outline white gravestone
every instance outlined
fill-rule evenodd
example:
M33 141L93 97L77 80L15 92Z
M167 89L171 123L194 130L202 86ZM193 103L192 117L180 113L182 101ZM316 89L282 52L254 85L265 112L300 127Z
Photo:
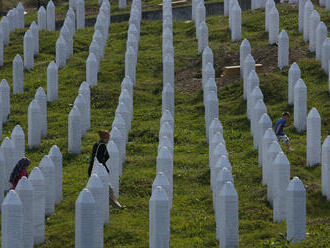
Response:
M306 160L307 162L307 166L313 166L319 164L320 164L321 156L321 118L319 113L316 108L312 108L309 113L307 119L307 156Z
M158 172L155 179L154 180L152 186L152 191L153 191L159 186L160 186L166 190L167 196L169 200L169 207L172 208L172 197L173 191L172 193L170 185L166 176L163 172Z
M53 215L55 212L56 189L55 181L56 177L55 172L55 166L53 162L49 156L45 155L40 162L39 167L44 177L46 183L45 194L45 215L48 216Z
M125 75L129 76L132 81L133 81L133 85L135 86L135 52L133 47L128 47L125 54Z
M33 21L30 26L30 29L33 35L34 43L34 56L37 56L39 53L39 28L37 24Z
M315 48L316 54L316 60L321 60L322 48L323 43L324 41L327 37L327 27L324 22L321 21L318 25L316 31L316 50Z
M3 248L20 248L24 247L23 236L23 205L18 195L14 190L10 190L3 202L1 208L1 214L2 212L1 219L2 233L1 246Z
M217 132L219 132L223 134L223 127L221 123L218 118L214 118L211 123L209 129L209 137L213 137ZM208 138L207 143L210 143L210 139L209 140Z
M47 69L47 101L50 102L54 102L58 100L58 68L57 64L53 61L51 61L48 66Z
M77 3L76 17L77 23L77 29L84 29L85 27L85 5L84 0L78 0Z
M209 127L211 123L211 122L214 118L218 118L219 110L219 103L217 95L217 93L213 91L211 93L210 91L206 97L205 108L205 124L206 138L208 141L209 137Z
M0 26L0 66L3 66L4 62L4 34L2 29L1 28Z
M90 105L91 97L90 88L87 82L85 82L85 81L81 83L78 93L84 96L85 102L86 102L87 110L87 130L91 129L90 128L91 115L90 112Z
M232 182L226 182L223 186L221 191L219 195L219 203L218 205L220 210L220 214L219 218L220 226L219 224L220 231L219 235L220 241L220 246L224 248L234 247L238 247L239 237L238 227L239 223L238 216L238 196L234 186Z
M131 115L129 110L129 106L128 106L123 102L119 102L119 104L118 105L115 113L118 114L120 114L124 120L126 124L127 130L128 132L131 128Z
M330 11L330 1L328 0L326 0L325 3L325 9L327 12Z
M11 134L11 139L15 147L15 159L14 163L16 164L19 160L25 156L25 135L23 130L20 125L16 125L13 130Z
M77 106L73 106L73 107L69 114L68 119L68 152L71 153L76 154L80 154L81 150L81 135L82 131L81 122L81 114Z
M324 142L322 146L322 154L321 159L322 157L321 163L322 161L321 177L322 191L322 195L326 196L327 200L329 200L330 198L330 189L329 191L330 183L330 136L326 136L328 137L324 140Z
M278 40L279 30L279 15L278 11L276 7L274 7L271 11L269 15L269 44L271 45L275 44Z
M7 137L3 140L3 141L1 145L1 149L3 153L2 153L5 164L5 189L7 189L11 188L11 184L9 182L10 177L11 173L15 166L14 161L15 156L14 155L15 149L14 145L11 140Z
M59 203L62 199L62 165L62 160L63 160L61 152L57 145L53 145L50 150L48 155L49 157L52 161L55 167L55 182L56 194L55 203Z
M254 107L257 102L261 99L262 101L264 98L261 90L258 85L252 90L252 93L250 95L250 100L249 100L251 112L250 110L251 117L250 120L250 130L251 136L254 136L254 127L256 122L255 121L253 118L254 116Z
M270 19L270 14L271 10L275 7L275 3L274 0L267 0L265 8L265 31L268 32L269 30L270 22L269 17Z
M33 217L34 210L34 206L33 195L34 189L30 181L24 176L19 181L15 189L22 203L23 209L23 238L24 248L33 248L34 242L33 233L34 235L34 227L33 223L34 215Z
M124 137L127 144L128 140L128 132L126 124L122 116L120 115L122 114L117 113L115 116L115 118L112 124L112 128L115 127L118 129L123 136L123 139Z
M87 189L83 189L80 193L78 198L75 204L75 248L97 248L97 230L97 215L97 206L96 202L93 197L91 192Z
M202 83L203 91L209 79L212 78L214 79L215 77L215 71L213 65L213 63L210 63L210 62L206 64L205 69L206 70L202 71ZM204 101L204 105L205 103L205 99L203 99Z
M249 41L246 39L244 39L241 44L240 49L240 74L242 79L244 76L244 63L245 59L248 54L251 54L251 47ZM213 64L213 60L212 58L212 62Z
M255 61L251 54L247 54L247 55L244 61L243 69L244 73L243 78L243 87L244 99L247 99L247 96L248 78L252 70L255 70Z
M168 83L173 86L174 86L174 73L175 75L174 68L174 59L172 55L167 54L164 59L163 64L163 86L164 86Z
M81 137L85 137L87 129L88 129L88 111L87 107L88 107L83 95L80 94L79 93L74 102L74 106L77 106L80 113L80 117L81 117L80 121L81 133Z
M128 107L130 114L130 121L134 120L133 119L133 100L132 96L129 92L128 90L124 89L123 90L122 88L121 93L119 97L119 102L123 102L127 107L128 105Z
M91 86L96 86L97 84L97 78L98 70L97 72L98 63L96 58L94 54L92 53L90 53L87 59L86 64L86 82Z
M209 40L208 28L207 24L205 22L201 22L199 27L200 39L198 41L198 53L201 54L203 52L204 48L208 46L208 38Z
M34 238L34 243L35 245L39 245L43 243L45 239L45 204L46 184L45 179L39 167L34 167L29 176L29 180L34 188L33 195L34 208L33 210Z
M257 131L257 137L258 155L258 162L260 166L262 163L262 153L263 155L262 145L263 137L265 133L268 128L272 128L272 122L268 114L266 113L264 113L261 117L257 125L258 130Z
M106 164L109 169L110 173L110 182L113 187L114 193L116 197L119 197L119 179L120 173L119 175L120 169L120 154L117 146L114 141L109 141L107 145L107 150L109 154L109 158L110 157L106 163Z
M242 23L241 25L242 19L241 9L240 6L237 4L233 6L232 13L232 23L231 36L231 40L232 42L241 40L241 29Z
M23 69L24 71L23 61L20 55L18 54L17 54L14 59L13 62L13 92L14 96L16 94L23 93L24 91L24 76Z
M174 102L174 87L167 83L163 89L162 96L162 112L164 112L166 110L170 110L171 113L173 117L174 115L174 107L175 109Z
M96 229L95 227L96 235L96 239L95 243L97 248L103 248L103 241L104 233L103 235L104 213L103 203L104 199L104 187L101 180L96 174L92 174L88 181L86 188L90 191L95 201L96 205Z
M269 146L267 153L266 173L267 193L267 199L271 205L272 207L273 205L273 199L274 199L273 195L275 190L274 189L274 176L273 174L275 169L274 166L274 162L276 158L277 155L282 152L281 146L279 144L277 140L275 141L273 141Z
M6 189L7 185L6 168L6 163L4 155L2 151L0 151L0 204L2 204L4 197L4 193Z
M267 185L267 170L268 170L267 166L268 158L267 153L268 155L268 150L273 141L277 141L277 138L273 129L272 128L268 128L264 134L262 142L262 181L263 185Z
M25 24L24 15L24 7L22 3L20 2L19 2L16 8L18 16L18 28L24 28Z
M28 70L30 70L34 68L34 38L33 34L31 30L27 30L24 36L24 68Z
M203 92L203 97L204 105L206 104L207 96L211 91L217 92L217 86L214 78L210 77L212 78L209 78L204 87Z
M41 121L41 109L37 101L33 100L30 104L28 108L28 145L29 149L37 148L40 147L41 141L41 130L42 126Z
M60 68L64 68L66 65L66 52L67 48L66 42L61 34L56 43L56 63L59 69Z
M313 5L311 1L309 0L307 0L304 9L304 26L303 31L304 41L307 42L309 41L309 33L310 15L312 14L313 10Z
M159 172L163 172L166 176L168 180L170 185L171 191L172 193L173 187L173 158L168 148L164 146L162 146L159 151L158 153L156 165L156 169L157 173Z
M3 32L4 38L3 40L4 46L9 46L10 41L10 37L9 22L7 17L5 16L3 17L2 18L0 24L1 24L1 28Z
M318 12L319 11L314 10L310 16L309 36L309 49L311 52L315 52L316 48L316 32L318 25L320 22L320 16Z
M303 80L299 79L296 83L294 90L294 126L298 132L302 132L306 130L306 123L307 103L307 88Z
M288 103L289 105L293 105L294 103L294 88L296 83L301 77L301 71L297 63L295 61L291 66L289 70L288 81Z
M72 39L71 34L67 26L68 25L63 25L60 31L60 36L63 37L66 46L65 47L66 49L65 54L65 58L68 59L69 59L71 51Z
M2 110L3 110L2 115L2 121L5 125L9 119L10 111L10 88L6 80L4 79L3 79L0 84L0 97L2 100L3 105Z
M286 219L286 189L289 183L290 177L290 164L287 158L283 152L282 152L277 155L275 160L273 164L274 166L272 173L273 175L273 186L274 191L273 192L273 221L276 222L281 222L281 221Z
M41 137L43 138L47 136L47 97L43 88L39 87L35 95L35 99L39 105L41 110Z
M215 195L214 199L215 199L214 207L216 224L216 237L218 241L220 238L220 220L219 218L221 214L219 211L220 211L219 204L219 196L223 186L227 181L234 183L231 170L226 167L223 167L218 173L216 177L216 184L214 192L213 190L213 195Z
M101 180L104 187L104 192L102 204L104 216L103 221L104 221L104 225L109 224L109 193L110 179L109 175L106 170L104 166L96 161L94 161L94 165L92 170L92 174L94 174L95 173Z
M329 38L325 38L323 44L322 43L321 60L321 64L323 71L327 74L328 74L328 70L330 55L330 40Z
M218 161L223 155L228 156L228 152L227 152L225 144L220 142L221 143L217 144L214 150L214 151L209 158L209 164L210 168L216 167L215 166Z
M292 240L292 243L296 243L304 239L306 235L306 191L304 185L298 177L294 177L290 182L287 189L286 203L287 211L287 216L286 220L287 224L287 240Z
M47 5L47 30L51 31L55 31L55 7L54 3L50 0Z
M330 50L330 39L328 38L327 38L323 41L322 48L321 63L323 71L327 74L329 73L329 68Z
M121 161L121 165L125 163L126 155L126 142L125 138L116 127L113 127L110 133L110 140L113 140L116 144L118 147L120 154ZM122 170L123 169L119 170L122 171ZM121 176L121 173L120 174Z
M46 30L47 26L47 18L46 9L42 6L41 6L38 11L38 21L39 29L42 30Z
M171 126L174 131L174 121L173 117L170 112L171 111L167 110L166 111L162 113L162 116L160 121L160 125L161 125L166 122L170 123Z
M284 30L282 30L278 37L278 66L281 71L284 67L289 65L289 38L287 32Z
M170 241L170 210L169 200L165 189L158 185L153 191L149 203L149 248L168 248Z
M251 120L252 111L252 107L254 107L250 104L254 103L253 99L251 98L255 97L252 95L252 92L256 86L259 86L260 82L259 78L255 70L253 68L250 73L248 78L247 85L247 118Z
M211 48L209 47L205 47L202 56L202 71L204 71L206 67L207 64L210 63L213 65L214 59L213 53Z
M258 134L259 134L258 130L259 126L259 121L263 114L266 113L267 113L267 108L263 100L261 99L259 99L256 103L253 109L252 118L253 135L253 139L254 149L258 149L258 143L259 139Z

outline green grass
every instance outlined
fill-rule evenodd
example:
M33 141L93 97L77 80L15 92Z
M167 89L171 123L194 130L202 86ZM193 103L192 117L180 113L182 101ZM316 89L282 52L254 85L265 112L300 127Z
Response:
M46 240L40 247L74 247L74 205L78 195L87 183L87 167L92 146L97 140L96 130L111 127L120 92L120 84L124 74L124 56L126 44L127 23L112 23L105 58L102 62L98 86L92 89L92 126L82 144L82 155L71 155L67 154L67 118L80 84L85 78L85 62L93 32L92 28L78 31L74 43L74 53L66 67L59 72L59 102L48 104L48 137L43 139L40 149L26 152L32 161L32 168L37 165L53 144L58 144L63 154L63 201L56 206L56 213L47 219ZM171 214L171 247L218 247L215 235L214 213L212 209L212 198L209 182L208 147L205 141L203 95L200 88L201 72L201 56L197 55L197 43L194 38L194 24L190 22L174 22L175 67L176 65L174 188L173 208ZM148 247L148 203L151 193L151 186L156 173L156 164L159 124L161 113L162 70L161 57L161 22L145 22L141 23L141 36L137 72L137 84L134 90L134 117L127 147L127 160L120 183L120 201L130 207L124 211L111 209L109 225L105 227L105 247L127 248ZM224 132L236 187L239 195L240 247L283 247L270 244L275 240L281 239L280 233L286 234L285 223L272 223L272 210L266 200L266 188L261 185L261 169L257 165L257 152L253 150L246 113L246 105L242 96L242 81L236 78L229 80L220 79L223 66L238 64L240 42L231 43L227 17L215 16L207 18L211 47L214 53L218 88L220 119L224 127ZM306 168L306 135L297 133L290 127L287 131L296 151L287 155L291 164L291 176L299 176L307 187L307 240L291 247L328 247L330 230L329 222L330 204L321 196L320 167ZM269 114L274 122L284 110L293 111L287 104L287 67L282 71L276 70L276 47L268 45L268 36L264 31L264 13L260 10L243 12L243 37L249 39L256 62L263 64L267 72L259 75ZM302 71L302 76L308 88L308 110L315 106L322 116L322 142L328 133L330 117L327 77L304 43L301 34L297 32L297 9L285 5L280 8L280 27L288 31L290 39L290 62L297 61ZM27 108L38 87L46 87L46 70L49 62L54 59L55 47L58 32L41 31L40 36L40 54L35 61L35 69L25 73L25 94L12 97L10 122L4 127L4 137L9 135L15 125L20 124L27 135ZM11 35L12 45L5 48L5 65L0 70L0 78L6 78L12 87L12 61L15 55L23 52L22 41L24 30L19 30ZM322 21L330 24L330 15L321 10Z

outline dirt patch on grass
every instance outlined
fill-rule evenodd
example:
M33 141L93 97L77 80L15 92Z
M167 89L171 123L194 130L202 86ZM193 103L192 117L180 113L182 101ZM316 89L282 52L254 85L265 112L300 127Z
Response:
M177 89L189 92L193 92L200 91L202 87L202 56L200 55L199 57L190 59L189 64L187 67L176 73L175 85ZM214 54L214 64L216 80L217 86L220 88L233 82L240 79L239 75L231 77L221 77L222 73L225 66L232 66L239 65L239 52L226 52L229 50L228 47L222 47L217 50L213 50ZM263 64L262 73L266 73L278 71L277 62L277 45L267 45L266 47L254 49L252 50L252 54L257 64ZM298 49L290 50L290 59L289 64L307 58L311 55L309 51L305 46L302 46Z

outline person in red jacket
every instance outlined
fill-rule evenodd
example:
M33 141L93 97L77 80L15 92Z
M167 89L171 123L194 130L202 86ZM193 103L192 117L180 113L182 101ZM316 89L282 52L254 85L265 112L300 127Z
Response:
M12 188L14 191L20 179L24 176L28 177L27 168L31 163L31 162L28 158L24 157L25 158L20 159L17 163L15 167L10 176L10 180L9 180L12 185L13 185Z

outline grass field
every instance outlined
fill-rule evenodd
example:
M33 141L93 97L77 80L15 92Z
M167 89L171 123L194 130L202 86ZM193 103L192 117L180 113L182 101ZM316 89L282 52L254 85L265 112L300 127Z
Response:
M88 47L92 38L93 31L90 27L77 32L74 43L74 53L65 68L59 71L59 102L48 104L48 137L42 140L42 148L26 153L32 160L32 167L36 166L53 144L58 144L64 156L63 179L63 201L56 206L56 213L47 219L46 242L39 247L74 247L74 205L78 195L87 183L87 167L92 146L97 140L96 130L111 127L120 92L120 83L124 76L124 58L128 24L124 23L112 23L105 58L102 62L98 86L92 89L92 126L82 144L82 155L71 155L67 154L67 118L80 84L85 78L85 61L88 55ZM201 89L201 56L198 55L193 22L174 22L175 67L176 66L174 188L173 208L171 214L171 248L192 247L218 247L215 235L215 225L209 179L208 147L205 141L203 97ZM126 248L148 247L148 203L151 193L151 186L155 175L159 125L161 114L162 68L161 57L161 41L162 27L161 22L145 22L141 23L141 35L137 71L137 83L134 93L134 117L127 147L127 158L120 184L120 201L130 207L124 211L111 209L109 225L105 227L105 247ZM253 148L249 125L246 116L246 105L242 96L242 82L239 78L227 79L220 78L224 65L238 65L240 42L231 44L227 17L214 16L207 18L210 46L214 52L220 111L219 117L222 122L236 188L239 195L240 247L287 247L281 235L286 233L285 223L272 223L272 210L266 200L266 188L261 185L261 169L257 165L257 153ZM289 247L330 247L330 203L321 196L320 167L306 168L306 135L297 133L290 127L287 131L296 151L287 155L291 164L291 176L299 176L307 188L307 240ZM256 62L264 64L265 72L259 75L269 114L274 122L283 110L294 111L287 104L287 68L282 71L277 70L277 46L268 46L268 36L264 31L264 11L243 12L243 37L249 39ZM290 62L297 61L302 71L302 76L308 88L308 109L317 108L322 118L322 142L329 132L330 112L327 78L303 41L302 36L297 30L297 8L284 5L278 6L280 14L280 27L288 32L290 39ZM10 122L4 127L4 136L8 136L15 125L20 124L27 134L27 108L38 87L46 87L46 70L55 53L55 44L59 32L41 31L40 36L40 54L35 60L35 70L24 72L25 82L25 94L12 97ZM12 60L17 53L22 54L24 30L19 30L11 35L12 45L5 48L5 65L0 70L0 78L5 78L12 87ZM330 15L320 9L321 18L326 24L330 24Z

